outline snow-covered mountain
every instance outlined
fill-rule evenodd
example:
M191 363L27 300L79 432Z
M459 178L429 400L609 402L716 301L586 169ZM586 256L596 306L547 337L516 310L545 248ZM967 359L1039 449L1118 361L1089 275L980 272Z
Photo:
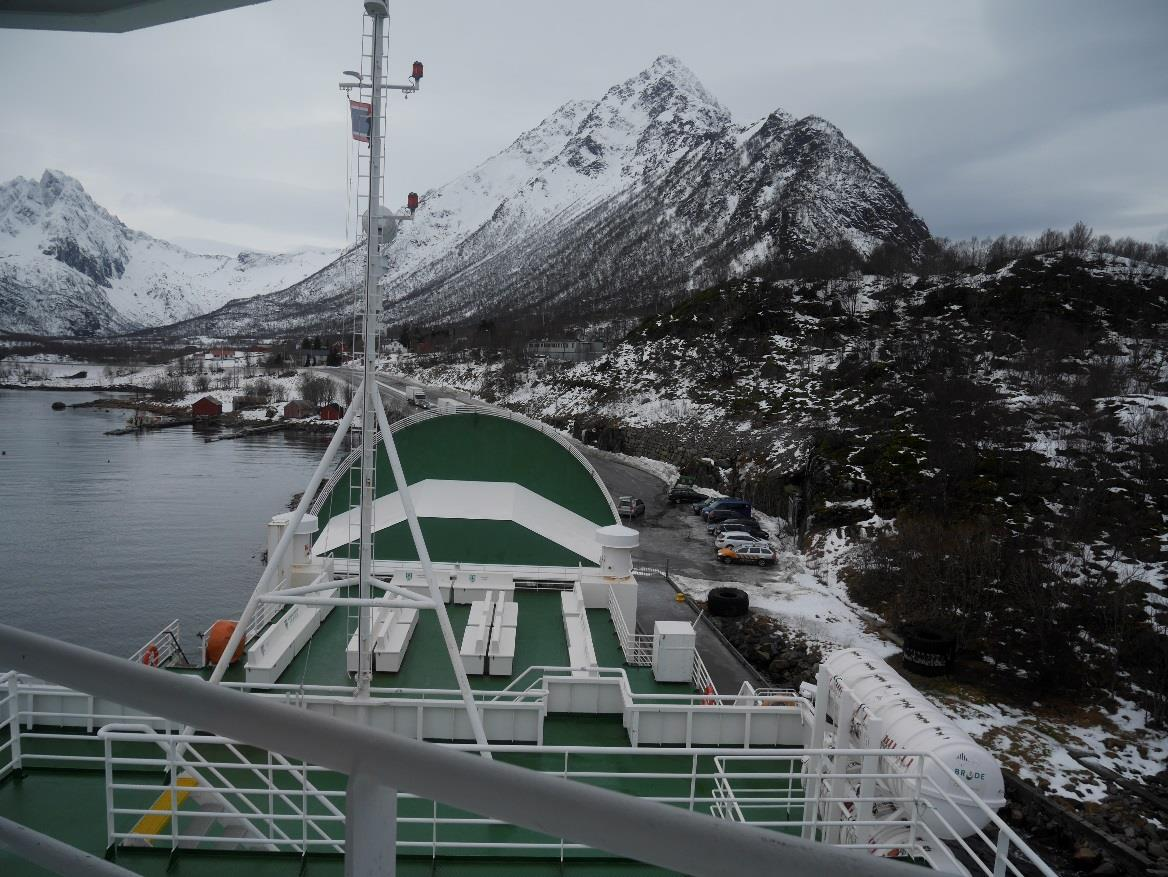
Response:
M679 60L663 55L643 72L611 88L599 101L569 102L501 152L452 182L426 193L414 222L406 224L390 249L390 270L384 280L389 323L448 323L540 307L586 313L671 296L812 251L842 236L864 253L887 240L912 250L929 235L927 228L906 203L898 188L831 124L815 116L797 119L779 110L750 125L740 126ZM355 278L346 257L305 283L273 295L233 304L212 315L175 327L176 334L248 334L271 330L273 318L285 310L284 328L295 329L352 307Z
M336 259L336 250L308 249L280 255L244 252L235 257L197 254L130 228L93 201L78 181L59 171L46 170L39 181L20 177L0 185L0 330L43 334L83 336L103 335L167 324L214 310L233 299L284 289Z

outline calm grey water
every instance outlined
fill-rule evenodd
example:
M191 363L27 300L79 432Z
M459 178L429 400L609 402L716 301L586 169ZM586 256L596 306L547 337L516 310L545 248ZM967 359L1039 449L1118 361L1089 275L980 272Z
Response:
M92 392L0 391L0 621L126 657L174 617L182 620L185 647L198 645L194 635L219 617L237 618L262 570L259 553L265 548L265 524L273 513L285 511L291 495L303 489L329 438L291 432L207 444L190 426L137 435L105 436L104 431L124 426L128 411L50 410L54 400L71 404L97 398Z

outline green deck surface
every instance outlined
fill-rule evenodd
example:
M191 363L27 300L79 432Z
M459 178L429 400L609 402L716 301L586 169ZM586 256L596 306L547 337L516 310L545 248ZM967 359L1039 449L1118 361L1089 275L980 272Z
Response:
M579 565L593 567L596 563L512 521L445 518L420 518L420 526L433 562L531 566L556 566L574 569ZM407 523L403 521L393 526L377 530L374 536L374 556L379 559L418 561L418 555ZM357 545L356 541L329 553L338 558L357 559Z
M564 667L568 660L559 591L515 590L515 601L519 607L519 621L512 677L470 676L471 687L478 690L499 690L531 666ZM280 677L279 684L338 685L351 687L353 683L345 669L344 647L356 626L344 608L336 608ZM373 688L458 688L443 642L435 613L423 609L399 673L374 673ZM692 694L694 689L683 683L657 683L650 668L626 666L618 639L607 609L588 609L588 618L598 662L600 667L624 667L633 692L651 694ZM456 640L460 642L469 616L469 605L447 604L447 611ZM224 679L229 682L244 681L243 660L230 667Z

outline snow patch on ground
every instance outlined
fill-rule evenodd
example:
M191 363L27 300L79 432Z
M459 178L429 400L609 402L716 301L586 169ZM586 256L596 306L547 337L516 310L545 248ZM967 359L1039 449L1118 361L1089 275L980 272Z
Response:
M810 570L802 557L788 550L781 550L763 584L737 583L748 594L753 608L777 619L802 632L826 651L852 647L861 647L883 656L897 653L897 647L881 639L870 631L870 626L855 606L850 603L844 589L834 581L826 583ZM704 600L709 590L727 583L676 575L672 575L673 580L688 594L696 599Z

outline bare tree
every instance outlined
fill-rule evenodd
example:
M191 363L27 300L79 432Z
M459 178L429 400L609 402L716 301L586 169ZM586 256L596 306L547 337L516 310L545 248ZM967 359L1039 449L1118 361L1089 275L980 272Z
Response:
M330 378L308 372L302 372L298 379L298 389L301 397L314 406L319 406L333 397L334 385Z
M1081 254L1090 248L1094 240L1094 236L1093 229L1089 227L1082 221L1078 221L1072 227L1066 237L1066 247L1073 252Z

